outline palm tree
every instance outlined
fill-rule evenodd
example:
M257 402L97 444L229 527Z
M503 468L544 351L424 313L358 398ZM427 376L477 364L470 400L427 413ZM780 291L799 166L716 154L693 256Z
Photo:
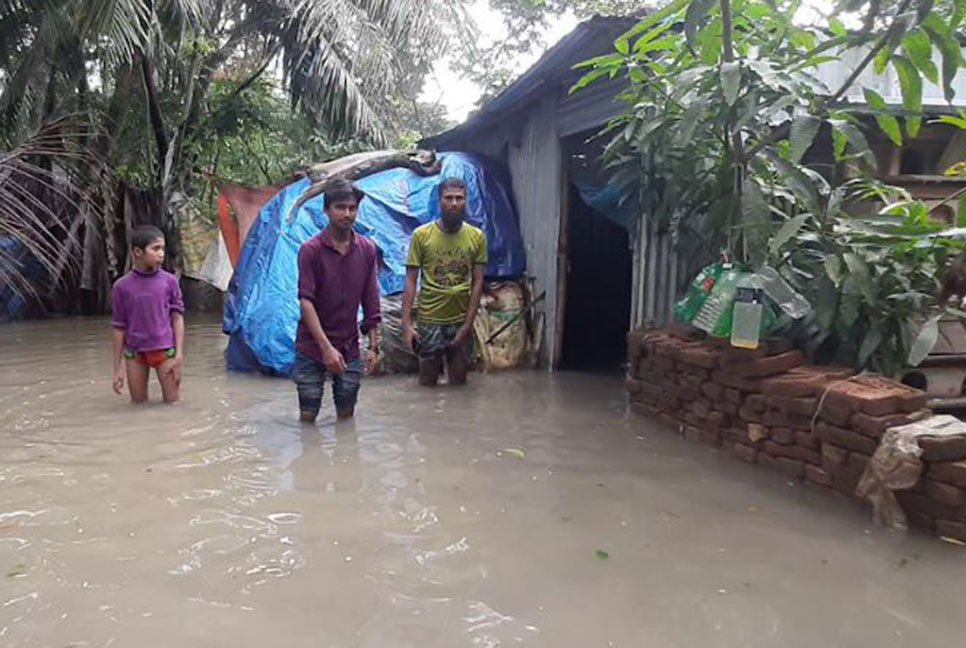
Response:
M171 205L176 194L192 192L195 139L202 136L209 117L208 98L213 76L230 64L250 71L235 93L269 74L285 82L293 106L311 116L328 137L359 137L379 146L393 130L394 96L416 91L419 80L444 47L447 35L439 25L467 24L460 0L0 0L0 149L13 150L52 119L74 112L87 115L96 128L77 143L109 162L118 177L156 192L159 212L151 219L177 238L177 219Z

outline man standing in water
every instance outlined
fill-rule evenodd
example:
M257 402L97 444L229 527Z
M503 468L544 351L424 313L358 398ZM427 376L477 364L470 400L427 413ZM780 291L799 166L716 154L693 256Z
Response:
M440 183L439 196L442 215L440 219L417 228L413 233L408 256L402 318L404 343L419 356L419 382L425 386L435 386L443 369L444 357L450 384L465 384L468 364L468 344L482 295L485 267L488 261L486 238L481 230L465 222L467 195L467 185L459 178L446 178ZM415 331L412 320L412 309L417 289L417 278L420 282L418 301L418 321Z
M378 251L373 242L353 229L363 192L347 181L336 180L329 183L324 195L324 209L329 221L328 227L301 245L298 258L299 274L298 293L301 311L296 340L296 357L292 375L297 385L301 420L314 423L320 410L325 376L331 373L337 418L342 419L353 417L363 370L368 374L375 368L379 346L378 327L381 320L377 267ZM359 337L360 330L369 336L369 346L363 362ZM360 304L364 311L361 325L356 322Z

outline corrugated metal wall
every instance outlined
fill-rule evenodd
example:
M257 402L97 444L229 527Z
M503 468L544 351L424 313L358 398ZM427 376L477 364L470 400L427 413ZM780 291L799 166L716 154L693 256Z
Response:
M634 267L631 328L668 324L673 318L673 305L677 298L682 284L687 281L688 265L672 244L671 237L667 232L659 232L655 224L642 217L638 222L638 229L634 247Z
M528 273L535 278L537 295L545 290L547 294L542 311L546 314L541 361L548 365L555 353L556 326L555 315L557 308L558 247L561 215L561 146L556 117L556 97L548 93L528 112L518 141L511 143L508 159L521 229L527 254Z

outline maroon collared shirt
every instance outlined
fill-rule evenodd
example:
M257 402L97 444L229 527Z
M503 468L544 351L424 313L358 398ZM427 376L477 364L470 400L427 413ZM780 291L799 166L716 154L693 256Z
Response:
M308 299L313 303L326 335L334 347L349 361L360 357L359 330L366 334L381 322L378 277L378 251L376 245L365 236L355 233L347 253L343 255L333 246L327 228L301 245L298 258L299 272L298 294L300 299ZM321 363L322 359L321 349L304 323L299 321L296 339L297 351ZM363 311L363 321L358 325L358 312L361 304Z

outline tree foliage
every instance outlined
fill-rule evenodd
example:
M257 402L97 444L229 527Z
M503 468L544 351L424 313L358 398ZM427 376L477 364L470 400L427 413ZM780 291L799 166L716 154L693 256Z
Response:
M614 51L582 64L587 71L575 91L601 78L626 77L629 87L623 96L629 108L609 125L605 161L630 200L637 200L648 221L670 232L677 244L689 249L688 258L710 260L723 251L755 268L769 261L813 303L813 313L795 331L820 358L846 360L892 373L909 357L922 316L931 303L950 250L962 247L961 241L944 234L923 205L876 181L868 118L895 143L916 135L921 127L923 78L941 83L948 100L952 98L952 79L964 63L955 35L963 18L962 3L909 0L868 4L843 0L812 24L803 21L800 0L675 0L648 15L616 42ZM881 72L890 66L897 72L903 98L902 107L891 106L872 88L864 88L866 106L850 105L844 101L866 68ZM860 60L839 87L827 88L816 75L817 66L853 55ZM827 161L808 152L825 147L832 152ZM941 74L932 61L934 51L942 62ZM844 24L862 26L850 32Z

